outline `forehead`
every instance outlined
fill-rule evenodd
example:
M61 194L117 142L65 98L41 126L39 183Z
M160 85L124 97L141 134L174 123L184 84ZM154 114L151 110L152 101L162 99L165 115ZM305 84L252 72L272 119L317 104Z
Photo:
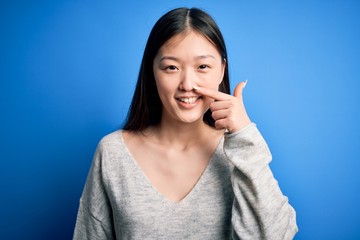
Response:
M190 30L176 35L165 42L159 50L158 54L162 55L163 54L182 54L186 53L201 54L201 55L206 54L216 54L220 55L216 47L210 40L200 33Z

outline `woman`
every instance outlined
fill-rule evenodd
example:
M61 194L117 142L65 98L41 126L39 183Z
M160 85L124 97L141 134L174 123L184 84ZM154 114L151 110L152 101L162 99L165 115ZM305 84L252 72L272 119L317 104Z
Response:
M146 47L136 88L126 123L123 129L109 134L100 141L93 162L81 199L74 235L74 239L291 239L297 231L295 212L281 192L268 166L271 156L267 146L261 135L246 113L242 99L242 91L245 86L244 81L236 86L234 96L230 96L226 49L222 35L213 19L206 13L198 9L179 8L169 12L158 20L151 32Z

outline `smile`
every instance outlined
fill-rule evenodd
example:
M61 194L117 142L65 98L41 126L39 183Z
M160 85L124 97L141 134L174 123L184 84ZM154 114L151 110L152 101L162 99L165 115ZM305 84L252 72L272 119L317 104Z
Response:
M200 97L198 96L196 97L185 97L177 98L177 100L178 100L185 103L191 104L196 102Z

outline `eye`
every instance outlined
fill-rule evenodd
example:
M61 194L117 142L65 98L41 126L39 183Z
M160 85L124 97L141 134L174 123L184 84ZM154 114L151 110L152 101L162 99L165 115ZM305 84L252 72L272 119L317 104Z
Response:
M205 71L210 68L210 66L205 64L203 64L199 66L198 69L204 71Z
M166 69L163 70L171 71L175 71L179 69L177 67L173 65L170 65L164 68Z

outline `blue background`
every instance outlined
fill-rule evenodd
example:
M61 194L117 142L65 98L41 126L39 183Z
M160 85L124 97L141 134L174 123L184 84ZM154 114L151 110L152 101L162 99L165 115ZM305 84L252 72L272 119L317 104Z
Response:
M71 239L80 196L96 145L101 137L119 128L123 122L131 99L147 37L155 21L171 8L182 6L203 8L213 16L222 30L228 47L230 71L232 86L245 79L249 81L244 93L245 103L249 114L263 134L273 153L272 169L282 189L296 210L299 229L296 239L360 239L360 178L358 173L360 165L360 93L360 3L356 1L157 1L132 1L128 3L117 1L1 1L0 6L0 123L1 129L0 136L0 188L1 192L0 239Z

